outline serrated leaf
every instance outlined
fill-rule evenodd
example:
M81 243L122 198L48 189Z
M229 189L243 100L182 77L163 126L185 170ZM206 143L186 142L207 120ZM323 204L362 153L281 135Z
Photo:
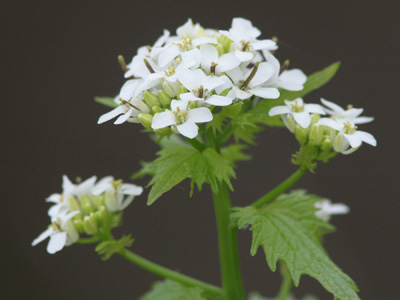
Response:
M239 102L234 104L227 106L222 107L218 113L214 113L213 115L213 119L212 121L207 123L206 128L207 129L211 128L215 136L218 132L222 132L222 128L225 122L229 119L236 119L239 115L242 109L243 105L241 102Z
M272 203L258 210L253 207L236 208L231 217L238 222L239 229L249 224L253 233L253 239L250 254L255 255L258 248L262 246L265 253L267 262L271 270L275 272L277 260L281 260L285 262L297 287L302 274L306 274L316 279L330 292L340 299L345 300L359 300L355 283L332 262L320 243L319 234L323 231L333 231L333 226L316 217L315 212L315 203L323 198L317 196L307 195L301 190L293 193L280 196Z
M126 247L130 247L134 241L131 235L124 235L121 239L117 240L105 241L102 242L96 246L95 250L98 254L102 256L102 260L107 260L114 254Z
M95 101L100 104L104 105L108 107L115 108L119 105L114 102L114 98L110 97L95 97Z
M236 164L236 162L250 160L251 156L247 154L243 153L243 150L247 149L247 146L242 144L233 144L228 146L221 149L221 154L226 160L230 162L230 163L233 168Z
M170 280L166 280L164 281L159 281L154 283L151 290L140 298L140 300L206 300L206 298L202 296L203 290L197 287L188 287L184 285L174 281Z
M142 170L135 174L134 177L142 177L145 175L152 175L153 177L148 186L153 186L148 197L148 205L152 204L163 194L187 178L191 178L191 195L195 183L200 191L204 183L208 183L213 191L218 192L218 184L224 182L233 190L229 177L235 178L235 173L230 164L226 159L211 148L207 148L202 152L189 147L179 147L181 148L163 149L156 154L159 156L154 162L144 164Z
M284 104L284 100L293 100L300 97L300 98L319 88L324 85L331 80L336 73L341 63L337 62L332 64L326 68L320 71L314 73L308 77L303 89L304 90L298 91L293 91L281 90L279 98L274 100L272 99L264 99L259 102L249 113L256 117L260 118L263 123L271 126L275 126L275 122L278 126L281 126L281 122L279 122L279 116L272 117L268 116L268 112L272 107Z
M255 117L248 113L246 113L239 115L239 117L234 121L233 128L233 135L236 142L243 141L249 144L254 145L255 143L255 134L261 131L262 131L263 128L257 125L257 124L259 120Z

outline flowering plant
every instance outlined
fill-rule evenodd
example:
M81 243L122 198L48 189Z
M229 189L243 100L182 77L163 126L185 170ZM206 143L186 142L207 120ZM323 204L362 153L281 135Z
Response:
M99 117L98 124L115 119L114 124L129 122L141 124L147 133L154 135L161 148L154 161L142 163L142 169L133 175L132 179L151 176L147 201L150 205L185 179L191 178L191 196L195 185L200 192L206 182L212 189L218 230L222 287L218 287L166 268L137 255L128 249L134 241L129 234L115 240L110 230L120 225L124 210L144 188L109 177L98 180L95 176L74 185L67 176L63 177L63 193L50 195L47 201L55 203L48 211L52 223L31 245L36 245L49 237L47 251L52 254L74 243L98 243L95 250L106 260L116 253L135 264L167 279L157 283L140 299L220 299L239 300L246 299L240 268L236 233L238 229L248 229L254 234L250 254L255 255L259 247L263 248L268 266L275 272L278 260L283 279L282 287L276 299L294 299L290 293L293 284L297 286L302 273L313 277L337 299L348 300L358 299L356 283L332 262L322 244L323 236L335 229L329 222L331 215L348 213L349 209L345 204L332 204L330 200L298 190L285 193L308 171L313 172L319 161L327 162L339 153L348 154L355 152L364 142L376 147L376 140L371 134L358 130L357 125L373 121L373 117L361 117L362 109L350 107L344 109L332 102L322 99L320 104L306 104L302 98L328 82L336 73L340 63L335 63L307 77L300 69L289 69L289 60L281 64L273 55L278 48L277 39L260 39L261 32L249 20L234 18L230 30L205 29L190 19L172 35L167 29L154 45L141 47L128 65L120 55L119 62L127 80L115 98L97 97L96 101L113 109ZM232 207L229 192L233 190L234 169L237 163L251 158L243 152L254 143L255 134L269 127L286 127L299 142L299 149L293 156L292 163L299 166L298 170L279 185L245 207ZM248 299L267 299L253 292Z

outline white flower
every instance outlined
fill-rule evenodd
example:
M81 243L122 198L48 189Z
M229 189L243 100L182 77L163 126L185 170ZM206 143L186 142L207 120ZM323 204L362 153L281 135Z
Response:
M359 117L359 115L363 112L363 108L354 108L350 106L349 106L347 110L346 110L334 103L321 98L321 102L327 107L330 109L324 108L324 109L330 116L331 114L331 118L339 122L340 122L344 123L348 121L354 124L362 124L371 122L375 119L372 117Z
M250 21L242 18L234 18L233 20L231 29L229 31L221 30L219 32L227 37L234 42L236 47L235 56L242 62L251 61L254 57L257 50L276 50L277 48L276 43L271 40L257 40L257 37L262 33L255 27L254 27Z
M239 67L232 70L226 72L230 79L233 81L234 85L233 89L235 93L236 98L243 100L250 98L253 95L263 98L270 99L275 99L279 97L279 91L275 88L265 87L264 84L269 80L273 73L272 65L266 62L261 63L257 64L251 69L245 69L245 72Z
M327 222L330 220L331 215L345 214L349 213L350 210L348 206L344 204L340 203L338 203L332 204L330 200L329 199L325 199L315 203L315 207L319 209L315 212L316 216L321 219Z
M344 154L349 154L355 151L361 146L362 142L364 142L373 146L377 146L377 142L373 135L367 132L357 130L357 126L348 121L343 123L340 119L339 121L328 118L323 118L318 121L318 125L328 126L336 131L332 131L331 136L333 143L333 147L335 151Z
M99 195L105 192L105 202L107 209L113 212L125 210L124 209L133 201L134 197L139 195L143 192L143 188L134 184L124 183L120 180L115 181L113 177L109 176L100 180L96 185L93 190L93 195Z
M185 88L190 92L181 94L180 97L182 100L189 101L200 101L206 103L210 105L223 106L230 105L232 102L232 98L225 96L216 95L212 93L214 89L220 86L225 84L226 82L223 78L216 76L207 76L202 70L198 69L194 70L195 71L184 68L182 68L176 71L178 79Z
M32 242L32 246L34 246L41 242L50 236L50 239L47 248L48 253L53 254L61 250L64 246L68 246L74 243L79 239L79 235L72 223L71 224L70 219L80 212L77 211L66 214L62 214L52 219L52 224L37 238Z
M189 101L181 100L172 100L171 105L171 110L167 110L163 112L156 114L153 118L151 127L154 129L159 129L164 128L171 125L182 135L191 139L197 136L198 132L198 127L195 123L202 123L211 121L213 118L211 111L205 107L189 109L188 106Z
M311 117L310 113L315 113L324 115L325 113L321 105L315 104L305 104L301 98L298 98L292 101L285 100L285 106L276 106L272 108L269 112L269 116L283 115L282 118L286 125L287 123L287 118L292 117L300 126L304 128L308 128L311 122ZM294 129L287 125L289 129L293 132Z
M209 74L214 74L218 75L222 73L233 69L240 65L241 61L237 59L234 53L227 53L219 56L217 48L212 45L205 44L200 46L201 60L201 67Z
M299 91L304 88L304 84L307 80L307 76L299 69L281 70L281 66L278 60L269 52L263 51L263 53L267 61L272 64L274 69L274 73L266 84L266 86L281 88L292 91Z

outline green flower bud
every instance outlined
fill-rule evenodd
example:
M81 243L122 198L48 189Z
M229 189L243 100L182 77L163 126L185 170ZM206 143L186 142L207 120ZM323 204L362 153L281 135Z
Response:
M199 107L198 106L198 105L197 101L190 101L188 104L188 108L191 109Z
M85 231L84 229L82 217L81 219L77 219L72 221L72 223L76 230L80 233L84 233Z
M281 115L282 120L286 126L289 130L289 131L293 133L295 132L296 124L296 123L291 115Z
M329 152L332 148L332 141L329 137L325 137L322 142L320 146L320 149L325 152Z
M154 106L153 105L152 110L154 114L159 113L164 111L165 110L158 106Z
M181 100L180 98L180 94L186 93L188 92L186 88L184 86L180 85L177 92L177 99L180 100Z
M172 99L168 94L168 93L163 90L159 90L158 93L159 99L161 103L164 107L169 107L170 104Z
M163 85L162 86L165 92L171 97L175 97L176 95L175 91L174 91L173 87L166 82L165 82L161 84Z
M92 202L94 205L96 209L98 209L102 206L104 205L104 196L102 195L93 195Z
M169 127L165 127L160 129L155 129L154 132L159 135L162 136L166 136L171 134L171 128Z
M79 210L80 212L81 208L77 199L73 196L72 196L68 199L71 210L71 211L75 211Z
M94 211L95 211L95 209L91 200L87 195L82 195L80 198L81 202L81 206L82 210L85 214L89 214Z
M98 229L97 221L96 221L95 217L85 216L83 223L83 227L85 232L89 235L93 235L93 234L97 233Z
M108 211L105 206L101 206L97 212L96 212L99 223L104 224L108 224L110 220L110 215Z
M295 130L295 136L298 141L300 144L301 145L305 145L307 143L308 139L307 132L308 130L298 125L296 125Z
M219 39L219 43L221 44L223 48L223 52L226 53L228 53L230 51L231 41L229 38L224 35L221 35Z
M313 115L312 113L311 124L316 124L320 119L321 118L319 114L314 113Z
M317 124L315 123L311 128L309 134L309 138L311 143L312 141L314 145L318 146L321 144L323 137L322 131L321 127Z
M220 44L219 43L216 47L217 51L218 51L218 55L221 56L223 54L224 54L223 46Z
M137 117L142 125L146 128L149 129L151 129L151 127L153 116L150 114L139 114Z
M154 94L146 90L143 94L145 99L144 100L144 101L149 107L160 106L161 104L157 96Z

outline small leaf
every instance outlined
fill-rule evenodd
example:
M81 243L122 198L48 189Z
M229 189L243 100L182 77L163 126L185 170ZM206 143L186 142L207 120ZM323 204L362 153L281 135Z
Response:
M234 167L238 161L243 161L250 160L251 156L247 154L243 153L243 150L247 149L247 146L242 144L233 144L228 146L221 149L221 154L226 160L230 162L231 166Z
M263 247L268 265L272 271L276 271L276 264L278 260L285 261L295 285L298 286L301 275L306 274L316 279L330 292L339 299L346 300L359 300L357 293L358 289L352 279L344 273L332 262L320 242L320 236L322 231L332 231L334 227L315 216L315 203L323 198L317 196L307 195L302 190L293 193L280 196L272 203L258 210L253 207L236 208L231 217L237 221L239 229L249 224L253 233L253 239L250 254L255 255L259 246Z
M250 112L253 116L261 119L264 124L271 126L282 126L282 122L279 122L279 116L271 117L267 114L272 107L284 104L284 100L293 100L300 97L300 98L319 88L329 82L336 73L341 63L337 62L332 64L326 68L313 74L308 77L303 89L304 90L298 91L294 91L280 90L280 97L274 100L270 99L265 99L260 101Z
M132 246L133 240L131 236L132 235L124 235L121 239L117 240L106 241L102 242L96 246L95 250L98 254L102 256L102 260L108 260L113 254L118 252L122 250L123 248Z
M211 148L207 148L202 152L189 147L179 147L181 148L164 149L156 153L159 157L154 161L150 163L142 163L143 169L134 174L134 178L142 177L145 175L152 175L153 177L148 186L153 186L148 197L148 205L152 204L163 194L187 178L190 178L192 187L191 194L195 183L200 191L204 183L208 183L216 193L218 190L218 184L224 182L233 190L229 177L235 178L235 173L230 164L226 159Z
M202 295L204 291L200 288L196 287L189 287L174 281L170 280L166 280L164 281L160 281L156 282L152 285L152 289L140 298L140 300L207 300Z
M119 105L114 102L114 98L110 97L95 97L95 101L100 104L104 105L108 107L115 108Z

